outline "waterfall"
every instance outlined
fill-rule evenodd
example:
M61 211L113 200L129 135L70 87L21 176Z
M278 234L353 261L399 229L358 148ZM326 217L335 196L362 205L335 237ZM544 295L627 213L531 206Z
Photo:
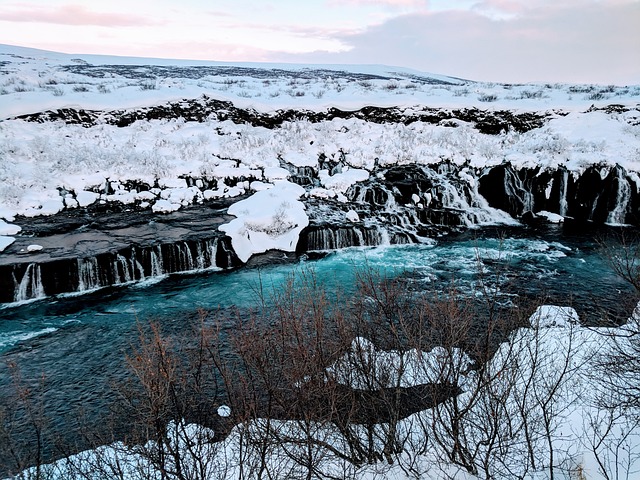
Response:
M180 242L177 246L179 262L178 266L181 271L191 271L195 270L195 266L192 254L188 244L185 242Z
M131 253L129 262L131 266L130 268L131 274L130 276L132 280L144 280L145 276L144 269L142 265L137 259L137 255L136 248L132 246Z
M155 277L160 276L164 274L164 270L162 256L162 252L159 244L150 250L151 277Z
M125 257L118 253L116 256L116 262L114 265L115 276L117 284L122 283L127 283L132 281L132 274L128 260ZM120 271L122 271L122 275L120 275Z
M97 259L94 257L89 257L87 258L80 258L77 260L78 268L78 287L77 291L81 292L94 289L102 286L99 277L99 268Z
M631 187L628 182L623 169L617 165L616 170L616 180L615 182L617 186L616 197L614 208L609 213L606 220L606 223L613 224L624 224L625 222L629 202L631 198Z
M565 168L562 173L560 184L560 188L559 211L558 213L563 216L567 216L568 206L567 196L568 182L568 178L569 172Z
M357 225L340 226L330 225L323 225L314 227L306 231L305 246L305 251L322 251L339 249L351 247L374 246L391 244L391 236L389 232L385 227L378 225L371 226ZM407 235L393 235L394 243L410 243Z
M516 198L522 202L523 210L517 214L520 214L529 211L533 211L534 206L533 195L526 187L516 172L509 168L510 169L505 169L505 174L504 179L505 183L504 188L508 195Z
M27 267L23 276L20 282L17 286L14 293L14 301L17 302L24 301L32 299L43 298L45 294L42 282L40 265L32 263L27 266Z
M478 191L478 183L475 178L467 174L462 183L455 185L444 177L441 184L445 194L442 195L442 203L443 207L455 210L460 220L460 224L470 227L479 224L486 224L501 223L510 224L514 223L514 219L507 213L501 210L491 207L487 201ZM527 192L527 199L530 209L532 204L532 195ZM514 175L519 183L521 190L522 184L519 178ZM505 188L512 183L507 182L505 177Z

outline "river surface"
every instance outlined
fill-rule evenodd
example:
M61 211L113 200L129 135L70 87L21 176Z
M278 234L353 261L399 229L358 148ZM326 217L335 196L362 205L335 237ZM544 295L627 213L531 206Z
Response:
M62 436L72 435L80 411L93 423L99 422L113 394L110 382L124 371L123 357L137 341L136 324L156 320L167 331L180 331L197 309L251 308L260 301L260 290L266 299L296 272L311 271L330 291L336 289L348 294L354 288L356 269L367 267L391 277L403 276L414 289L447 289L454 280L462 293L473 295L480 280L498 291L501 301L507 305L519 298L546 294L550 303L574 306L585 321L597 322L603 311L621 321L630 313L628 300L632 297L632 289L612 272L592 235L564 233L562 228L553 226L534 231L523 229L483 229L441 239L427 245L410 245L349 249L331 253L317 260L303 259L280 264L246 267L231 271L208 271L195 274L168 276L144 283L99 290L81 295L56 297L0 308L0 400L12 381L10 365L18 365L22 382L39 391L51 426Z

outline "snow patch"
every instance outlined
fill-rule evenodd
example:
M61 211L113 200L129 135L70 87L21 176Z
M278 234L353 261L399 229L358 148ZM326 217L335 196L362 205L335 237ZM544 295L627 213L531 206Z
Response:
M2 220L0 220L0 235L5 236L9 236L18 234L22 229L19 226L7 223Z
M15 238L7 236L0 236L0 252L4 251L8 246L15 242Z
M548 222L553 223L563 223L565 218L561 215L552 212L544 211L544 210L536 213L537 216L544 217Z

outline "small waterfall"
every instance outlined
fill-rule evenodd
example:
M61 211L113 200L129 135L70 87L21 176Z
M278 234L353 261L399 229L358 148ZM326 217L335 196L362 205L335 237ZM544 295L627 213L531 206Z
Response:
M160 276L164 274L164 270L162 256L162 252L159 244L151 249L150 250L151 276L151 277L155 277Z
M379 241L379 245L390 245L391 241L389 233L387 229L380 226L376 226L376 231L378 235Z
M491 207L487 201L478 191L478 182L472 177L467 179L457 186L447 179L443 179L442 184L444 191L442 195L442 206L455 211L460 220L460 224L468 227L479 224L509 223L514 223L514 219L507 213L501 210ZM527 199L530 208L532 204L532 195L528 192ZM452 224L450 219L448 224ZM521 184L520 179L517 179Z
M188 244L186 242L182 242L177 245L179 263L178 263L180 271L191 271L196 269L192 254Z
M505 174L504 179L505 183L504 188L508 195L517 198L523 204L523 210L517 214L520 214L527 211L533 211L534 207L533 194L524 184L515 171L509 168L510 169L505 169Z
M14 300L16 302L24 301L32 299L43 298L45 294L42 282L40 265L32 263L27 266L27 267L23 276L20 282L15 289Z
M137 252L135 247L131 247L131 255L129 260L131 272L130 277L133 280L145 280L145 274L143 266L137 259Z
M562 172L560 183L560 189L559 210L559 214L563 216L567 216L568 207L567 194L568 184L568 180L569 172L565 168Z
M609 213L606 220L606 223L613 224L624 224L626 219L626 215L631 197L631 187L627 179L624 170L618 166L616 168L616 176L615 183L617 187L615 204L613 209Z
M148 246L130 246L116 251L99 253L91 257L58 259L50 263L34 264L18 264L4 269L8 277L8 290L0 292L0 303L24 301L45 296L45 290L49 296L64 293L85 292L106 287L125 284L174 273L192 272L215 268L231 268L240 264L235 253L229 245L230 239L209 238L182 241Z
M116 280L116 284L122 283L126 283L131 282L133 278L132 273L129 262L125 257L118 253L116 256L116 262L114 265L115 276Z
M355 225L344 226L326 225L315 226L306 230L303 242L304 246L303 251L323 251L354 247L387 245L392 243L392 238L388 230L382 226L377 225L373 226ZM410 243L407 235L393 235L394 243Z
M78 291L80 292L94 289L103 286L100 281L99 274L99 268L97 259L94 257L89 257L87 258L80 258L77 260L78 268Z

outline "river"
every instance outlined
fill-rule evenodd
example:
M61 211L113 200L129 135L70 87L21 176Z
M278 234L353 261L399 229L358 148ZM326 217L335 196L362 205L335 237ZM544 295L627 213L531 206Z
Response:
M498 291L501 303L508 305L523 297L547 296L549 303L574 306L584 320L596 323L604 312L618 320L623 320L629 313L627 300L632 296L632 289L611 271L593 234L569 234L559 226L549 226L536 230L517 228L502 229L494 228L470 230L463 234L444 237L429 244L352 248L329 253L314 260L307 257L259 266L248 266L229 271L211 270L192 274L172 275L141 283L103 289L83 294L54 297L0 308L0 392L8 392L18 367L22 383L39 392L52 429L59 437L74 437L80 411L89 424L99 424L114 395L110 383L124 374L123 357L136 342L136 324L156 320L165 331L180 332L198 309L210 310L253 307L260 301L260 290L266 299L295 272L312 272L329 291L338 289L347 294L353 290L357 268L370 268L389 277L403 276L411 288L419 290L446 289L453 280L462 293L473 295L480 281Z

